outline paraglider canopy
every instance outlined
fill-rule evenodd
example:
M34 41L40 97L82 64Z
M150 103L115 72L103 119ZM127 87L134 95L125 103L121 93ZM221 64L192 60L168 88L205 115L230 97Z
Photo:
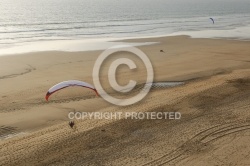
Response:
M95 91L96 95L98 96L97 90L92 85L88 83L76 80L71 80L67 81L64 81L57 84L50 88L47 93L45 97L45 98L48 102L49 97L54 93L65 88L72 86L78 86L86 88L88 88Z
M212 19L213 25L215 23L213 18L210 18L211 21Z

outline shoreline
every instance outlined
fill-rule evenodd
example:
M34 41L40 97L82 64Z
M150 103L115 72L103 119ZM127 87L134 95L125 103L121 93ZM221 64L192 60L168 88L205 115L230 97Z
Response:
M216 36L210 36L195 35L207 30L201 31L192 31L176 32L169 34L143 36L131 37L118 37L114 38L110 37L102 38L97 38L75 39L70 39L58 40L30 42L23 44L7 48L1 48L0 50L1 52L0 57L4 56L8 56L28 54L32 53L53 52L64 52L73 53L93 51L101 51L118 44L122 45L123 44L129 44L136 47L140 46L144 46L149 45L156 44L158 43L142 42L136 42L132 43L132 42L127 43L126 41L130 41L147 40L160 38L179 37L187 37L193 39L210 39L214 40L243 41L250 41L250 37L232 37L220 36L222 37ZM14 49L20 50L16 52L10 52ZM37 50L31 50L35 47L40 48ZM51 43L57 45L51 47ZM84 48L81 46L86 45ZM221 31L219 30L213 30L216 31Z

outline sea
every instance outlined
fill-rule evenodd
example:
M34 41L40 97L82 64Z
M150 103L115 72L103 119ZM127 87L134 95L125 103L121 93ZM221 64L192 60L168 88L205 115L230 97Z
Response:
M103 49L110 46L116 40L131 38L183 35L188 35L195 38L230 38L242 40L248 40L250 37L250 0L152 0L0 0L0 55L28 52L39 51L57 50L62 51L79 51L99 49Z

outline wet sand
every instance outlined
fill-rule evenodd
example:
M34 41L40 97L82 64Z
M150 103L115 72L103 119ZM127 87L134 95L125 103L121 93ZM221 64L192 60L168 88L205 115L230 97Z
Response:
M171 37L127 40L127 42L161 42L157 44L138 47L150 57L154 70L155 75L154 82L182 81L186 84L172 88L154 88L145 99L138 103L127 107L120 107L109 104L101 98L94 95L91 91L80 88L65 90L52 96L50 102L46 102L44 97L48 89L53 85L64 80L76 79L92 83L92 69L95 61L102 51L94 51L73 53L65 52L51 52L31 53L22 55L0 56L0 138L0 165L172 165L249 165L250 149L249 145L250 135L250 55L250 42L245 41L210 39L192 39L186 36ZM178 120L129 120L122 119L104 120L80 120L76 121L77 130L73 130L68 127L68 115L69 111L92 112L169 112L176 111L182 113L182 118ZM127 83L131 78L142 84L145 79L145 69L141 67L141 72L132 73L127 69L121 69L122 77L117 76L121 83ZM17 134L25 133L8 139L2 139L10 134ZM125 53L120 53L117 58ZM104 71L103 80L106 76ZM140 67L142 66L136 58Z

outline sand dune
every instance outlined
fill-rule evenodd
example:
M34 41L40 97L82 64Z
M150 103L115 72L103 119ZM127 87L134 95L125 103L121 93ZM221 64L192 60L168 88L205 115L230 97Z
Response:
M183 36L166 38L144 39L138 39L132 41L147 41L161 42L160 44L140 47L149 57L153 64L155 72L155 82L168 81L185 81L184 85L172 88L154 88L146 98L140 102L131 106L123 107L114 106L95 96L87 90L76 89L71 91L64 91L53 96L51 102L45 102L44 97L47 89L52 85L63 80L72 79L84 80L92 83L91 72L94 63L100 51L77 53L34 53L27 55L1 57L1 64L10 64L12 61L19 64L16 68L12 68L10 73L1 73L0 78L1 87L0 105L0 132L1 136L0 147L0 165L249 165L250 115L249 111L250 107L250 55L249 42L206 39L193 39ZM76 121L76 130L68 128L68 115L70 111L130 112L164 112L179 111L183 117L179 120L136 120L126 119L100 120L88 119ZM7 134L25 132L25 134L7 139L3 139ZM144 73L135 74L139 82L143 82ZM125 74L121 81L130 80L129 73ZM28 69L26 63L33 67L31 71L25 73ZM163 49L164 53L159 51Z

